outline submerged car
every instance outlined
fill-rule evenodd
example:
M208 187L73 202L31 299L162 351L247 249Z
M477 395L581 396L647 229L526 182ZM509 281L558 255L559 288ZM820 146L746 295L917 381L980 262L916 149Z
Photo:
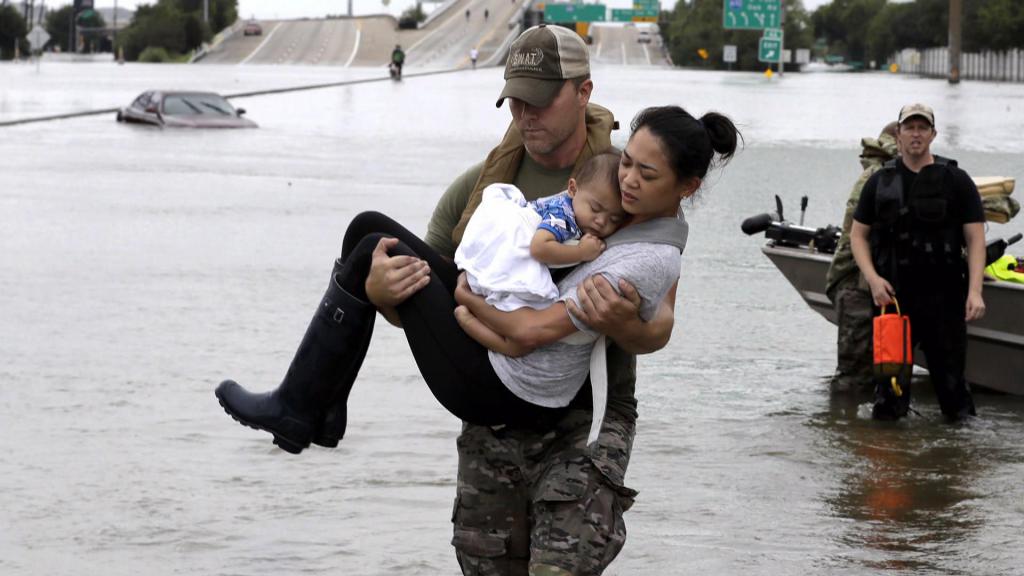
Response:
M219 128L255 128L258 124L241 116L246 112L243 108L235 109L224 97L212 92L172 91L146 91L136 98L130 106L123 108L117 112L116 119L120 122L149 124L166 127Z
M246 36L255 35L253 36L258 36L262 35L263 30L261 25L255 21L251 21L246 23L243 29L243 35Z

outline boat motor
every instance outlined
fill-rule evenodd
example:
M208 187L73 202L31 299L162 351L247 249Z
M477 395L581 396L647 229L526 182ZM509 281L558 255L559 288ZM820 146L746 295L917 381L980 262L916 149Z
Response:
M741 225L741 230L748 235L764 232L766 237L779 246L802 247L809 247L823 253L834 253L841 234L841 229L832 225L819 228L811 228L789 222L784 219L782 202L780 197L776 195L776 212L759 214L745 219ZM802 211L806 209L806 202L802 201Z
M988 266L1003 256L1007 247L1021 240L1024 235L1018 233L1006 239L999 238L989 241L986 245L986 252L985 265Z

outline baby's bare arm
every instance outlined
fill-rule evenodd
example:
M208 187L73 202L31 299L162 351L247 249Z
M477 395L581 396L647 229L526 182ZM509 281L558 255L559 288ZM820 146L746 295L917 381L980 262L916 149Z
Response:
M531 241L530 250L531 256L540 262L550 266L573 264L593 260L604 250L605 244L601 239L589 234L583 236L578 245L569 245L559 242L552 233L546 230L538 230Z

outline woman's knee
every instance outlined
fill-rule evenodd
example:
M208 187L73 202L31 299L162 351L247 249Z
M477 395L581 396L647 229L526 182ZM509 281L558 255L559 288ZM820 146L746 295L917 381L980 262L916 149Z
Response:
M392 231L397 223L382 213L374 211L366 211L358 214L350 221L344 236L342 250L342 259L347 258L361 242L366 237L372 235L392 235Z

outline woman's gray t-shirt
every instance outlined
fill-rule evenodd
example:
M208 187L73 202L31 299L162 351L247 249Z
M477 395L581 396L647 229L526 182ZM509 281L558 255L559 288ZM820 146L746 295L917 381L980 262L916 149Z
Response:
M612 245L594 261L580 265L558 283L560 301L572 300L578 305L576 286L589 276L600 273L617 289L619 279L625 279L636 288L641 298L640 317L646 321L654 316L659 306L680 275L681 263L680 249L672 245L641 242ZM560 407L568 405L582 386L588 374L593 341L574 344L559 341L539 348L519 358L512 358L491 351L489 355L492 366L500 379L515 395L531 403L546 407ZM573 324L581 331L596 338L598 334L570 314Z

